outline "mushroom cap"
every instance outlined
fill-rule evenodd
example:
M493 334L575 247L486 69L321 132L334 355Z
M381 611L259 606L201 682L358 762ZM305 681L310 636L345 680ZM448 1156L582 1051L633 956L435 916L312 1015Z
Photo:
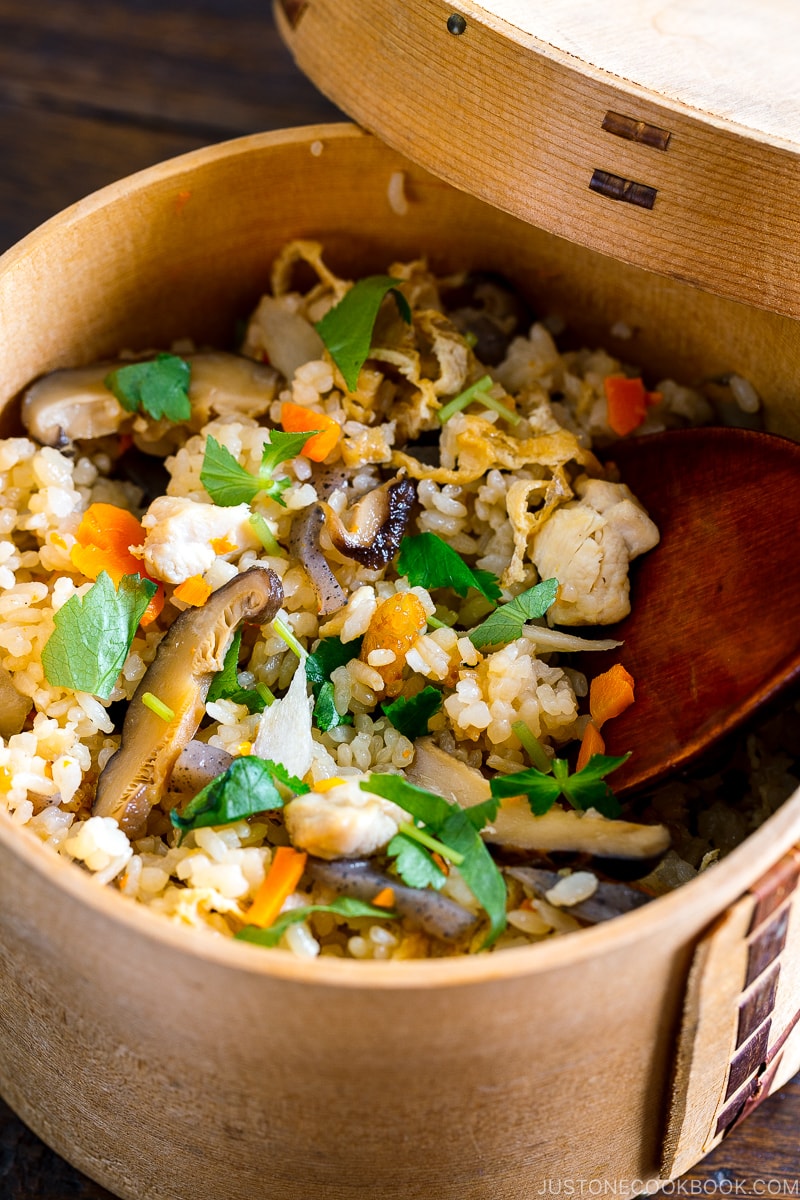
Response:
M278 576L268 568L254 567L237 576L210 595L204 606L183 611L170 627L131 700L123 724L121 745L100 774L92 814L115 818L130 837L142 836L151 809L164 798L175 762L194 735L203 716L206 696L214 675L221 669L234 632L244 621L263 624L273 619L283 603L283 590ZM146 692L156 696L175 716L165 721L142 701Z

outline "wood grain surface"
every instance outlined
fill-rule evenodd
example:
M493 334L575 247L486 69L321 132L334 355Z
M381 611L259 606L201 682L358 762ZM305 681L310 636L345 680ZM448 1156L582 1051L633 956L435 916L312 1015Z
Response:
M341 118L341 114L299 73L277 35L267 0L124 0L103 6L94 0L0 0L0 249L4 250L41 222L94 189L164 158L245 133ZM768 1100L709 1157L666 1190L667 1195L798 1196L800 1169L800 1076ZM0 1101L0 1200L109 1200L108 1194L49 1150ZM553 1181L553 1190L581 1195L580 1180L571 1180L566 1150L563 1181Z

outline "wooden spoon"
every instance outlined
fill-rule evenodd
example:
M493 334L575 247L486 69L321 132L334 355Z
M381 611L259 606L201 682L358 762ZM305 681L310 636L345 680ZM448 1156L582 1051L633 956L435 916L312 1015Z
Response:
M604 633L625 642L618 650L582 656L581 667L592 676L621 661L635 679L635 704L603 729L607 754L633 753L612 779L615 792L622 793L650 785L701 755L714 741L731 732L800 676L800 444L773 435L736 429L711 427L658 434L619 443L606 455L661 529L661 543L632 566L632 614Z

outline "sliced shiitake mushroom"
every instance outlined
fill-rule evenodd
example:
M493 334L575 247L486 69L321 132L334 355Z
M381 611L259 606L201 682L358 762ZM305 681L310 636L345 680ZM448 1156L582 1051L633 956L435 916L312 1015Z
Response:
M30 698L21 694L15 686L11 675L4 667L0 666L0 737L6 739L22 731L28 714L32 706Z
M448 317L462 333L471 335L474 340L474 352L479 361L489 366L496 366L502 361L514 336L527 333L534 317L518 294L502 276L493 273L476 271L468 274L457 287L442 288L442 298L448 311Z
M166 795L167 805L170 809L178 807L193 798L210 783L225 772L234 760L232 754L193 738L183 749L176 760L172 770Z
M648 903L654 898L645 892L617 882L611 883L599 880L593 894L585 900L565 907L565 911L588 924L596 924L634 910ZM537 895L543 897L563 878L557 871L533 867L519 866L506 868L505 873L527 886Z
M534 816L525 800L513 798L503 802L491 826L482 831L487 842L508 847L549 853L564 852L586 854L602 859L655 861L667 851L671 841L668 829L662 825L646 825L617 819L613 820L594 813L563 809L556 804L543 816ZM413 782L468 807L486 800L490 794L489 782L478 771L449 755L427 737L415 742L415 759L405 773Z
M353 511L352 527L347 529L338 514L326 502L321 504L331 542L339 553L356 561L369 569L379 569L386 566L396 555L416 499L416 482L410 479L399 477L370 491L358 501Z
M75 440L94 439L114 434L129 416L103 382L109 371L119 364L112 362L104 362L85 367L60 369L43 376L30 385L23 394L21 413L22 422L29 434L42 445L61 446Z
M393 877L377 869L367 860L341 860L327 861L309 858L306 869L311 878L329 887L338 894L353 897L368 902L386 888L390 888L394 897L393 909L402 917L428 934L446 942L461 941L475 932L479 923L479 918L454 901L429 888L412 888L401 884Z
M142 360L104 361L84 367L59 369L41 377L32 383L22 395L21 421L33 438L45 445L60 446L78 440L96 439L116 433L131 416L122 406L104 382L110 371ZM189 394L192 406L192 425L199 427L207 422L212 414L241 413L256 417L267 411L275 393L277 374L272 368L238 355L215 351L185 355L192 368Z
M163 799L175 762L195 733L203 716L205 699L213 676L222 668L224 658L234 632L243 622L266 623L276 615L284 599L280 579L269 569L254 566L211 594L203 607L189 609L179 615L165 636L131 700L123 726L121 745L100 774L93 811L94 815L114 817L131 838L143 835L150 810ZM166 721L147 706L142 698L150 692L175 715Z

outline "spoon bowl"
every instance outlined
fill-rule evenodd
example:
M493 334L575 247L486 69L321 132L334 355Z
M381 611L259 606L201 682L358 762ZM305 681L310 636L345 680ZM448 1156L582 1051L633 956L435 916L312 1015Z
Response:
M635 680L635 703L604 729L607 754L631 753L630 759L615 773L614 790L619 794L636 791L693 762L715 742L739 727L800 676L800 444L771 434L731 428L711 427L654 434L619 443L607 455L661 530L660 545L633 565L631 576L633 612L606 633L624 643L617 650L584 656L580 665L594 675L621 661Z

